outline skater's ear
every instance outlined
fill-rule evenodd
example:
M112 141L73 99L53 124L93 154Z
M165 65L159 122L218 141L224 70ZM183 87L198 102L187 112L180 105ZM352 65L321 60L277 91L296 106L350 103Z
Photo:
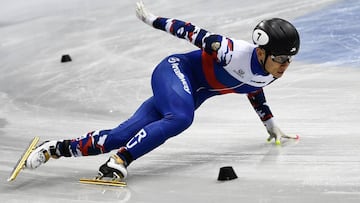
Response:
M259 60L260 61L264 61L265 60L266 52L263 48L261 48L257 47L256 49L256 53Z

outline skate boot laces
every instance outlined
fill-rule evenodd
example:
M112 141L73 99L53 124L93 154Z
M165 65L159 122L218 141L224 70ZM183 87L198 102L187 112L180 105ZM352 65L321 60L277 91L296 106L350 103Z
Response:
M50 155L48 151L44 149L42 149L38 154L36 161L37 163L38 161L39 165L46 162L50 159Z

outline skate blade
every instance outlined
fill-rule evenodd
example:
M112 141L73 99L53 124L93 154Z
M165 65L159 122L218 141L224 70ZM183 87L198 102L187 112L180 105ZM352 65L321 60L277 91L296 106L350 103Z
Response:
M24 152L18 161L13 170L11 173L10 177L6 180L9 182L15 180L17 176L24 167L25 166L25 162L29 156L32 151L36 148L37 143L38 143L40 138L38 137L34 137L32 141L30 143L28 147Z
M91 179L87 178L82 178L78 181L81 183L86 184L101 185L110 186L125 187L127 185L126 182L118 180L107 180L95 178Z

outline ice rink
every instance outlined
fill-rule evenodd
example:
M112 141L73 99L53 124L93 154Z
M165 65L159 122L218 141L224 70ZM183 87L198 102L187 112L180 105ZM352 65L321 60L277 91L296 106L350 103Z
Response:
M92 130L113 128L130 116L144 100L151 96L150 77L154 66L164 57L173 53L181 53L196 49L192 44L150 27L137 19L135 15L135 1L125 0L0 0L0 202L53 202L108 202L137 203L199 202L290 203L336 203L360 202L360 15L360 2L356 0L307 0L299 1L277 0L270 1L252 0L205 1L199 0L168 1L164 0L143 0L148 9L158 16L171 17L191 22L214 33L219 33L229 37L251 41L251 32L255 25L264 18L279 17L289 19L299 30L302 39L300 51L283 77L264 89L269 104L278 124L284 132L301 136L301 141L285 140L281 147L266 142L267 133L245 95L230 94L208 100L196 112L194 124L183 133L169 140L159 148L132 163L129 169L128 187L122 188L78 184L79 178L95 176L99 166L108 159L109 154L91 157L51 159L46 165L32 171L24 169L14 182L6 182L14 165L28 143L35 136L40 136L41 140L77 138ZM219 167L232 166L238 176L234 181L217 182ZM62 54L69 54L74 61L60 64Z

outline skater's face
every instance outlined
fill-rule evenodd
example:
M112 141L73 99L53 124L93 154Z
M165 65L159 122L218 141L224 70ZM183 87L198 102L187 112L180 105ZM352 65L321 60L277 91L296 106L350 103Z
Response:
M287 69L291 61L291 57L281 56L279 57L271 55L266 55L265 50L260 48L257 48L256 53L257 51L258 58L260 63L264 63L265 62L264 66L266 71L272 75L276 78L278 78L282 77L282 76ZM265 61L265 57L269 57L266 59Z

